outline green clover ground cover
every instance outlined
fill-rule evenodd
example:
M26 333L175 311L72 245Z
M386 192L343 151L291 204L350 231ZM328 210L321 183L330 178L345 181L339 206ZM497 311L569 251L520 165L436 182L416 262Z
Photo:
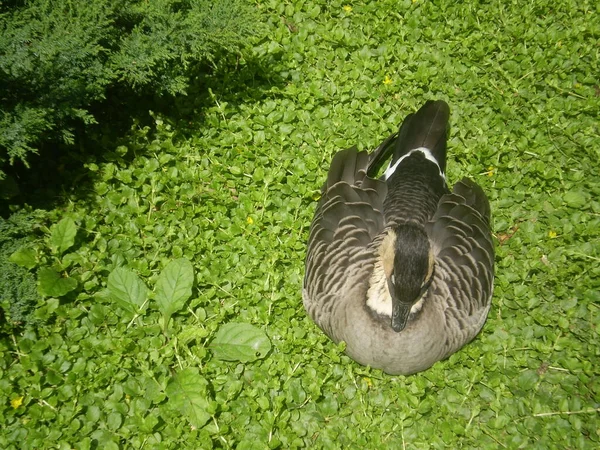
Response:
M345 2L272 1L257 4L270 28L269 38L255 49L256 56L272 74L271 85L254 94L231 82L227 71L214 74L209 108L199 109L195 123L185 125L156 116L155 129L134 127L127 143L86 168L96 176L90 192L73 191L62 206L39 218L38 230L10 259L37 276L41 299L29 326L15 329L0 342L0 447L5 448L194 448L279 449L298 448L597 448L600 444L600 291L599 65L600 7L592 1L462 3L417 1ZM369 149L394 130L403 117L431 98L445 98L452 108L448 171L450 182L469 175L482 185L491 199L497 243L497 276L492 311L480 336L463 350L425 372L409 377L394 377L352 363L304 314L300 295L306 237L318 193L333 152L353 144Z

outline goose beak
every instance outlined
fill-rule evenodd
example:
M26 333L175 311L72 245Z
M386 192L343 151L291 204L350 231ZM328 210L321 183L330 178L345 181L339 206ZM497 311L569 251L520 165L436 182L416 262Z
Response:
M401 332L406 326L412 306L412 302L407 302L400 300L397 294L393 280L394 276L388 280L388 287L391 298L392 308L391 327L396 332Z
M396 298L392 297L392 314L391 323L392 329L396 332L401 332L405 327L407 323L409 315L411 310L412 304L403 302Z

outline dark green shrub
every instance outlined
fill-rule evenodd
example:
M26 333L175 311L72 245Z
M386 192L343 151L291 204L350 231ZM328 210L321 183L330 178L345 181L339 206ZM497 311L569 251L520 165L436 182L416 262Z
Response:
M37 210L30 212L22 210L6 220L0 217L0 332L9 330L16 325L25 325L35 323L34 310L40 298L37 289L37 281L33 272L10 261L10 256L18 250L32 238L35 227L41 223L46 215L45 211Z
M160 94L184 94L190 78L201 63L213 63L224 54L241 52L260 28L255 9L242 0L165 0L141 1L99 0L92 2L74 2L67 0L33 0L22 2L20 7L0 6L0 105L0 166L20 160L26 163L27 154L38 151L40 142L46 139L57 139L68 144L74 142L74 125L96 123L89 106L94 102L103 101L107 90L112 87L133 91L144 89ZM5 175L0 170L0 180Z

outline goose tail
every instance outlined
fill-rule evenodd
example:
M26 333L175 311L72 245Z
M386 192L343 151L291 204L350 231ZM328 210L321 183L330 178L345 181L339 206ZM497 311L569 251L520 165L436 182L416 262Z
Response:
M399 160L414 150L428 151L430 157L434 159L443 175L445 173L446 163L446 142L449 117L449 106L443 100L431 101L425 103L416 113L408 115L402 124L398 132L387 138L374 152L370 163L368 172L370 176L374 176L388 158L393 155L386 175L387 179L390 175L388 171L393 172Z

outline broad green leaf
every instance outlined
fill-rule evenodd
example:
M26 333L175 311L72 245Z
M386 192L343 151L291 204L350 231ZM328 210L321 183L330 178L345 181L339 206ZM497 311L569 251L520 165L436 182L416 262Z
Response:
M98 421L101 416L101 412L99 407L95 405L92 405L87 408L86 415L86 419L90 422L94 423Z
M74 278L63 277L53 269L46 267L41 267L38 272L38 291L42 296L51 297L60 297L65 295L75 289L78 283Z
M123 420L122 419L122 415L117 412L113 412L108 415L107 420L107 425L110 430L114 431L118 430L121 426Z
M34 249L26 247L22 247L11 255L9 259L12 262L20 266L30 269L34 268L37 264L36 252Z
M209 412L210 407L206 392L207 381L199 374L197 369L189 367L181 371L169 380L166 389L169 405L173 408L179 411L188 418L192 426L197 427L202 427L209 420L211 416Z
M119 450L119 446L114 441L115 437L114 433L108 430L101 428L94 431L90 436L99 444L98 447L103 449L110 450Z
M51 227L50 246L55 253L61 254L73 245L77 231L77 227L74 221L69 218L64 218L56 224Z
M235 361L248 362L264 358L271 348L271 344L266 334L260 329L252 325L244 323L229 323L222 326L218 331L215 338L209 346L217 359L228 361Z
M109 274L107 286L113 298L122 308L131 313L139 313L143 308L147 298L148 290L146 286L143 282L132 270L122 267L115 269Z
M43 305L38 305L35 311L34 316L38 319L45 321L56 311L60 304L59 300L56 298L48 298Z
M574 208L581 208L587 204L589 200L589 195L582 191L569 191L564 194L563 199L568 206Z
M137 419L139 420L139 421L138 425L141 431L142 431L146 433L151 433L154 429L158 422L159 421L157 417L152 415L148 415L147 417Z
M338 402L335 395L329 393L318 403L318 407L322 414L326 416L333 416L337 413L339 406Z
M531 370L526 370L520 374L517 380L519 387L526 391L533 389L538 381L539 377L535 371Z
M306 393L302 386L301 380L297 378L291 380L288 385L286 391L287 397L290 404L301 405L306 399Z
M156 285L156 299L158 303L159 309L165 316L165 324L172 314L182 309L186 301L190 298L194 277L192 264L189 260L182 258L171 261L164 269L159 276Z

